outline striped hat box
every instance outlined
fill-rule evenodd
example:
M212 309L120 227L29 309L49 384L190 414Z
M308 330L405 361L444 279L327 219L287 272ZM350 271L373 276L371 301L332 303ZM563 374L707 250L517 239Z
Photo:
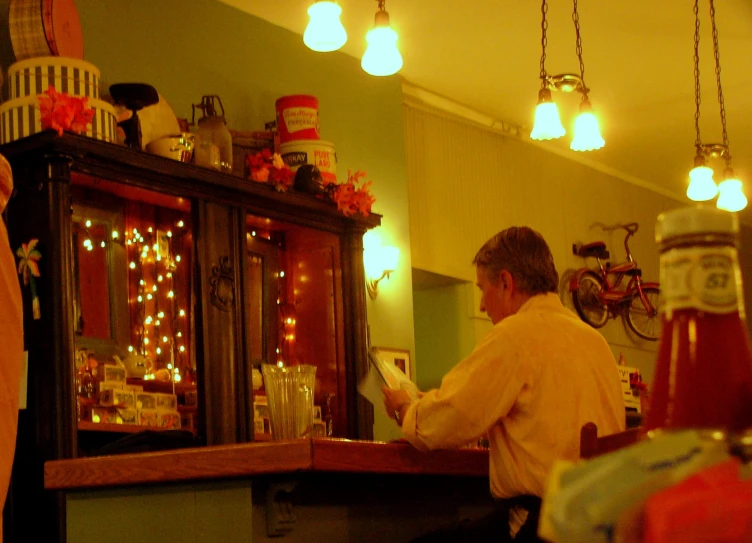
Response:
M42 131L39 104L36 96L31 96L8 101L0 105L0 144L5 144ZM91 124L85 135L97 139L109 142L116 142L116 114L112 104L96 99L88 99L88 105L94 109L94 116Z
M42 94L51 86L61 93L66 93L71 96L84 96L95 99L100 99L100 70L93 65L83 60L61 57L35 57L12 64L8 69L9 99L13 99Z

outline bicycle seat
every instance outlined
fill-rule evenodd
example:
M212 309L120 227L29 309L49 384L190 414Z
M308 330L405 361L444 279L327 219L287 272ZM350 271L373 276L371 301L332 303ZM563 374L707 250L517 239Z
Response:
M600 241L585 244L579 247L576 252L577 255L583 257L593 257L601 259L608 259L610 256L609 252L606 249L606 243Z

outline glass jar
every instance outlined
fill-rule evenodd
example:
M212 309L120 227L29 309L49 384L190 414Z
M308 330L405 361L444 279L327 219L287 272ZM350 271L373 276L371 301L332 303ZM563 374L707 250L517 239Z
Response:
M232 138L223 116L208 116L201 118L198 122L198 131L196 135L196 164L201 166L210 167L228 173L232 171Z
M660 215L656 229L656 239L661 245L661 268L662 332L649 408L645 425L647 430L659 428L720 428L737 431L752 427L752 355L749 336L745 321L742 282L737 250L739 226L737 217L729 212L709 207L695 207L676 210Z
M193 115L194 121L196 109L200 109L203 115L198 121L198 128L194 153L194 161L196 165L212 168L228 173L232 173L233 161L233 155L232 138L225 119L223 106L220 98L215 95L204 95L200 104L193 104Z

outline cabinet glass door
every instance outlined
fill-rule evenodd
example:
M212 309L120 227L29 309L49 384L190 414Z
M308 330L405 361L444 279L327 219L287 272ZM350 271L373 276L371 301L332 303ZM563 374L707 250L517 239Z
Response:
M73 179L73 244L75 259L75 277L76 388L78 398L79 447L83 455L105 452L120 435L148 430L184 429L199 434L197 380L193 322L194 290L191 270L194 256L190 203L184 200L79 175Z
M284 365L310 364L317 367L314 395L315 415L314 435L346 436L347 432L347 409L342 296L342 272L340 238L334 234L301 226L249 215L247 219L247 307L248 335L254 365L265 363ZM263 387L254 391L256 439L269 439L267 413Z

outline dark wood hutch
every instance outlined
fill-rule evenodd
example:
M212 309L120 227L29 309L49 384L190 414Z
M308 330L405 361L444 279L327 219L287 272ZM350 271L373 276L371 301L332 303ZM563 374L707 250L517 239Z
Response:
M334 437L372 439L372 409L357 395L356 384L367 366L367 330L362 238L367 229L380 225L380 215L344 217L333 204L298 192L278 193L267 185L80 136L45 132L0 147L14 169L15 191L5 215L13 250L36 237L42 255L36 288L40 304L40 319L34 319L29 290L23 286L25 347L28 352L28 396L26 409L20 411L17 445L10 491L4 512L6 541L65 541L65 504L62 494L43 490L43 462L97 454L115 441L145 428L123 424L98 424L82 416L80 351L94 353L101 366L113 354L143 353L150 360L152 376L161 370L167 381L128 378L146 390L176 393L191 418L192 446L244 443L255 440L252 367L263 361L317 365L316 404L330 400ZM193 391L196 406L185 406L184 393ZM171 269L177 274L168 287L161 284ZM171 313L161 325L157 316ZM182 382L174 378L180 365Z

